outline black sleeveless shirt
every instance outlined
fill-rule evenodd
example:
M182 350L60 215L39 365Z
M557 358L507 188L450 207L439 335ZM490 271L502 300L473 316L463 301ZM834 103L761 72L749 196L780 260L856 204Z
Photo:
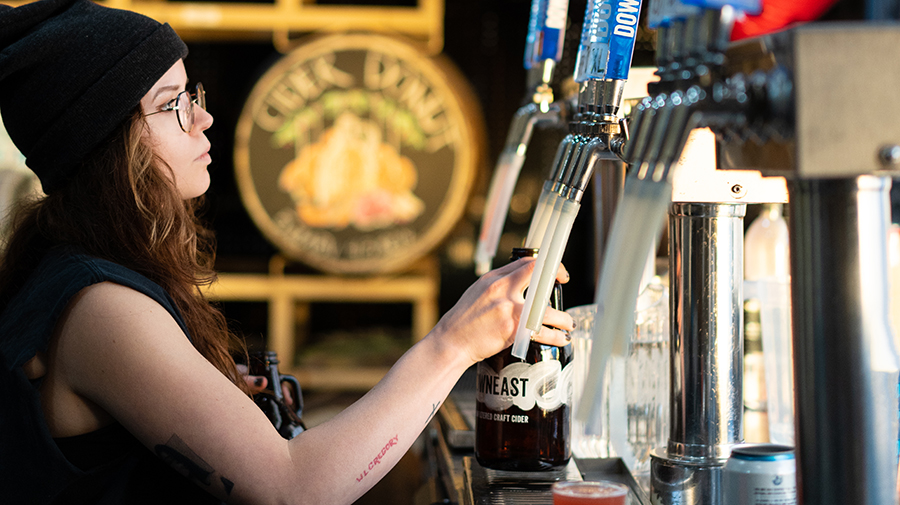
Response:
M220 502L164 463L118 423L79 436L53 439L45 422L39 398L39 381L29 381L21 367L39 351L45 351L60 316L72 298L83 288L97 283L109 281L134 289L152 298L167 310L189 338L183 319L173 301L162 288L145 277L120 265L60 248L49 252L24 287L0 316L0 502L15 504L105 505L120 504L216 504Z

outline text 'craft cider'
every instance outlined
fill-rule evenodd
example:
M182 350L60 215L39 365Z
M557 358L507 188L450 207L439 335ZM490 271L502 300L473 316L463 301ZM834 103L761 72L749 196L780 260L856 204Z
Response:
M476 460L485 468L509 471L543 471L559 469L567 464L571 455L570 439L572 394L573 353L571 344L560 348L531 341L524 360L512 356L511 347L477 364L475 447ZM562 311L562 293L560 284L555 283L549 306ZM525 257L536 257L538 250L529 248L515 248L512 255L512 261Z

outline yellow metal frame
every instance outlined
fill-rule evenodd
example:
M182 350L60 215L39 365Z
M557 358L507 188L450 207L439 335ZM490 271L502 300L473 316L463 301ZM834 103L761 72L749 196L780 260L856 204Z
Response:
M287 51L292 45L289 37L291 33L363 31L405 35L410 38L424 41L426 52L436 55L442 51L444 39L444 0L418 0L416 7L392 6L318 5L310 0L275 0L269 4L202 2L172 2L164 0L105 0L96 2L109 7L131 10L171 25L186 40L263 38L271 37L277 49ZM17 6L30 2L4 1L6 5Z
M438 321L439 269L435 257L425 257L409 273L368 277L347 277L324 275L290 275L283 273L288 261L277 254L270 261L268 274L221 273L215 283L206 290L208 299L220 301L267 301L269 314L267 348L278 353L282 370L297 376L304 388L342 390L368 390L387 372L386 368L371 367L337 368L300 368L295 365L294 358L298 345L296 330L299 315L308 314L310 302L371 302L408 303L412 305L412 344L425 336Z

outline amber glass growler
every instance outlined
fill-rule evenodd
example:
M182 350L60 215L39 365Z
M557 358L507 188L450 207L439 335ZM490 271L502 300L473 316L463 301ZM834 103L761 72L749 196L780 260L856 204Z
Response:
M266 377L268 382L265 390L254 395L254 401L267 416L282 437L286 439L291 439L306 429L301 417L303 406L302 394L299 383L296 378L290 375L280 373L278 369L279 362L276 351L261 351L250 354L249 374ZM282 388L282 383L289 383L292 387L293 406L287 406Z
M531 341L524 360L512 356L511 347L477 364L475 447L476 460L485 468L512 471L540 471L557 469L566 465L571 457L570 440L571 419L573 358L572 345L559 347L541 344ZM556 282L550 302L551 307L562 310L562 294L560 285ZM515 248L511 260L537 256L538 249Z

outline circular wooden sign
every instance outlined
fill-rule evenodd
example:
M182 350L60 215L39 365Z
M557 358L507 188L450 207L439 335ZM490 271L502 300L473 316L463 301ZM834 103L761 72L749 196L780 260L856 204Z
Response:
M402 270L433 249L459 220L473 183L481 149L481 117L465 81L446 60L423 55L416 47L389 37L370 34L342 34L318 38L291 51L270 68L256 84L241 114L236 131L235 166L239 190L246 209L265 236L286 256L331 273L372 273Z

